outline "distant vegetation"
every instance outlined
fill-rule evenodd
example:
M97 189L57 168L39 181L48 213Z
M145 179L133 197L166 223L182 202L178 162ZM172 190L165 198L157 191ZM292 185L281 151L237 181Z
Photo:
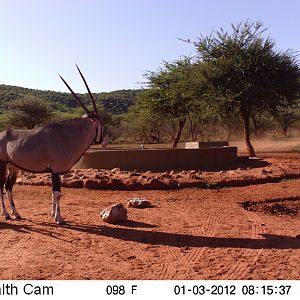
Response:
M221 30L213 32L210 36L198 38L196 42L187 41L195 48L197 55L193 57L184 57L174 62L165 62L155 71L150 71L145 74L147 82L143 90L123 90L106 93L95 93L94 96L110 137L110 143L171 143L174 148L182 140L233 139L243 135L250 155L256 155L251 143L251 138L256 138L300 135L300 69L296 54L290 51L278 51L273 40L262 37L265 29L260 22L252 23L248 21L232 26L232 32ZM12 86L0 85L0 127L30 128L50 121L77 117L84 114L70 94L50 91L42 91ZM80 94L86 105L91 104L87 94Z
M0 110L2 113L5 109L9 108L13 101L21 98L25 96L33 96L38 98L48 104L51 109L55 111L68 112L77 107L77 104L72 95L68 93L57 92L51 91L44 91L13 86L4 85L0 85ZM130 107L135 103L139 90L121 90L117 91L103 93L97 93L93 94L95 98L96 102L103 106L107 112L114 114L119 114L126 113ZM86 94L79 95L83 98L85 104L90 104L90 101Z
M28 128L51 121L69 118L74 118L83 115L82 109L78 107L76 102L71 94L58 92L37 90L14 86L0 85L0 126L2 130L7 127L20 128ZM93 94L102 117L108 126L119 124L129 110L135 103L140 90L121 90L110 92ZM87 94L79 94L85 104L89 107L90 101ZM42 104L44 112L39 111ZM33 124L32 118L36 119Z

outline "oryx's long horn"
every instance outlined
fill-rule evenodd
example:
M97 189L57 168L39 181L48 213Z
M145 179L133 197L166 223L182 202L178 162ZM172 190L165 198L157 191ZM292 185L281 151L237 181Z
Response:
M70 91L74 97L77 101L79 105L83 108L86 113L89 113L88 109L85 106L77 94L73 92L73 90L71 88L63 78L63 77L59 75L59 76Z
M95 101L91 92L85 79L79 68L77 64L76 65L76 66L81 76L81 78L82 78L87 89L93 105L94 111L97 115L99 117L100 117L98 111L98 109L97 109Z

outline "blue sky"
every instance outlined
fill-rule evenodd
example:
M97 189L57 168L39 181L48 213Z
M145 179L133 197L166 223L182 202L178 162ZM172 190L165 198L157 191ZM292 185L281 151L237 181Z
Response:
M252 21L261 20L268 29L268 33L276 42L279 49L284 50L290 48L296 51L300 50L299 30L300 26L300 0L253 0L249 1L227 0L212 0L208 1L194 0L0 0L0 84L6 84L46 90L68 91L58 77L60 73L77 92L86 92L75 67L76 62L85 75L93 92L109 91L119 89L139 88L144 80L143 75L145 71L157 69L163 60L174 60L183 55L189 55L195 53L192 45L182 42L177 38L188 38L195 39L201 35L207 35L214 29L230 29L230 24L248 19Z

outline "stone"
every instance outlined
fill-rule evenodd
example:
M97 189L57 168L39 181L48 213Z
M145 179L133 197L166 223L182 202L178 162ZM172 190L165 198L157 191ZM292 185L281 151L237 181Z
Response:
M127 210L121 203L117 203L108 207L101 211L100 216L103 221L109 223L117 223L126 222L127 220Z
M95 190L100 189L107 188L108 182L105 180L96 180L88 179L84 181L84 187L90 189L97 189Z
M132 172L127 175L131 176L141 176L141 173L137 172Z
M95 174L94 178L97 179L103 179L104 175L100 174ZM107 178L108 178L108 176L104 176Z
M16 179L16 183L22 185L23 183L23 178L22 177L19 177Z
M68 180L62 185L69 188L83 188L84 186L84 185L82 180L70 179L72 180Z
M132 178L128 178L124 180L123 181L124 185L124 189L127 190L140 190L142 189L142 185L141 182L136 180L136 177Z
M153 207L153 206L149 200L140 198L133 198L128 200L128 207L139 208L146 208Z
M193 173L188 173L186 176L187 178L194 179L198 180L202 178L196 174L198 173L191 172Z
M73 175L69 173L65 173L67 174L62 175L62 179L68 179L74 176L75 175Z
M176 179L181 178L181 175L177 174L173 174L175 175L172 175L172 178Z
M195 170L190 170L186 173L193 175L197 173L197 171Z
M168 174L170 173L165 172L163 173L162 173L158 176L161 178L172 178L172 175Z
M112 178L108 180L108 187L113 190L124 190L124 187L125 185L122 179L116 178Z
M141 183L144 189L155 190L162 190L166 189L167 185L166 186L165 182L155 178L152 178L148 180L141 181Z
M271 170L264 169L263 168L262 173L266 174L273 173L273 171Z

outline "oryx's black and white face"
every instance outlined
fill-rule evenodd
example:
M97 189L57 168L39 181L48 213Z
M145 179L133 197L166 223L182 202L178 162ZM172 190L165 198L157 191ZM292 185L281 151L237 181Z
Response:
M95 136L94 141L93 139L94 144L99 144L103 147L106 147L108 143L108 139L107 136L104 136L104 127L102 119L97 116L95 112L90 112L86 114L81 118L89 118L92 123L92 124L95 129Z
M93 121L93 125L95 126L96 132L96 136L94 140L94 143L99 144L103 147L106 147L108 143L108 137L106 134L104 137L104 131L103 124L102 120L96 119L94 120Z
M95 128L96 132L94 143L100 144L102 147L106 147L108 143L108 138L106 135L104 138L104 128L103 121L100 116L94 99L85 79L78 66L76 65L81 77L83 80L89 94L93 107L94 111L89 111L83 103L82 101L77 94L73 92L73 91L64 79L59 75L62 80L75 98L79 105L83 108L86 113L83 117L88 118L90 119L92 123Z

